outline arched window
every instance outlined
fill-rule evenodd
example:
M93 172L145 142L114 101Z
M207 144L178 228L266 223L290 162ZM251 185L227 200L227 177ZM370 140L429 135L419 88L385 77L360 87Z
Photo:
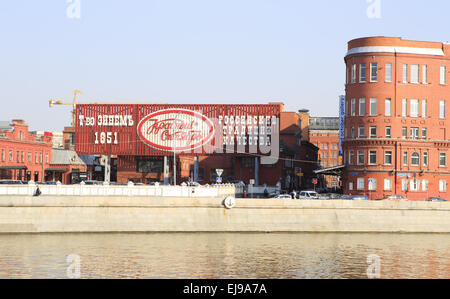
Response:
M411 165L415 166L419 166L420 162L420 155L416 152L412 154L411 159Z

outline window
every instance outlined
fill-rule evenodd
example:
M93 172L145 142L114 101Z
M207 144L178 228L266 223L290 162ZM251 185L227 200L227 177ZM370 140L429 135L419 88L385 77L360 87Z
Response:
M346 84L350 83L349 82L350 74L350 69L351 68L347 67L346 72Z
M354 163L354 153L353 151L349 151L349 165L353 165Z
M41 153L39 157L39 163L42 164L43 162L43 154Z
M427 100L422 100L422 117L425 118L427 117Z
M13 151L10 150L9 153L9 162L12 162L13 160Z
M164 163L163 160L138 160L137 165L137 172L140 173L160 173L164 172L163 167Z
M423 181L422 179L422 191L426 191L424 192L428 191L428 187L429 183L428 180L424 179Z
M385 99L385 116L390 117L392 114L391 109L392 111L391 106L391 99Z
M351 99L351 116L355 116L356 114L356 99Z
M370 64L371 68L371 82L377 82L377 78L378 64L376 63L372 63Z
M440 180L439 183L439 192L446 192L446 188L447 190L446 186L447 186L446 180Z
M392 179L387 178L389 179L384 179L384 190L387 191L392 191Z
M402 138L405 139L407 138L407 127L402 127Z
M446 83L446 66L441 66L440 69L440 83L441 85L445 85Z
M253 168L255 165L255 159L252 157L241 157L241 167L244 168Z
M407 117L407 99L402 99L402 117Z
M352 191L353 189L353 182L349 182L349 190Z
M384 164L387 165L392 165L392 151L385 151L385 159Z
M358 138L365 138L365 127L359 127L358 130Z
M359 101L359 116L364 116L365 114L365 99L363 98L362 97Z
M366 81L366 64L360 64L360 80L359 78L360 83L365 83Z
M18 150L16 153L16 160L19 164L20 162L20 153Z
M415 127L411 127L410 130L410 138L414 140L418 140L419 138L419 128Z
M353 127L351 127L350 134L351 134L351 138L355 138L355 128Z
M410 72L411 70L411 75L410 80L412 84L419 84L419 65L411 65Z
M356 64L353 64L351 70L351 83L356 83Z
M446 101L442 100L440 102L439 114L441 119L444 119L445 117L445 102Z
M408 152L403 152L403 164L404 166L408 166Z
M47 153L45 156L45 163L48 164L49 162L49 156Z
M293 158L292 156L290 157L286 157L285 161L284 159L284 164L285 168L293 168L294 166L293 162ZM324 155L326 154L327 157L327 154L328 153L324 153ZM327 167L327 165L324 166Z
M405 85L407 82L407 76L408 70L408 66L407 64L403 64L402 69L402 81Z
M376 116L377 114L377 99L375 98L371 98L370 101L370 116Z
M35 164L38 164L38 153L35 153Z
M370 178L368 182L368 185L369 191L376 191L377 189L377 180L374 178Z
M364 151L358 151L357 154L357 164L359 165L363 165L365 162L365 158Z
M325 143L323 148L326 150L328 150L328 143Z
M424 166L428 166L428 152L424 152L423 155L423 164Z
M391 63L387 63L385 69L385 81L388 82L392 82L392 65Z
M419 153L415 152L411 155L411 165L414 166L419 166L420 164L420 157Z
M411 99L410 102L410 117L419 117L419 100L415 99Z
M357 190L364 190L364 178L358 178L357 181Z
M402 179L402 191L408 191L408 179Z
M423 65L422 68L422 84L427 84L427 65Z
M422 128L422 139L426 140L427 138L427 128Z
M377 138L377 127L373 126L371 126L369 132L370 130L370 138Z
M3 148L2 151L1 156L2 162L4 162L6 157L5 156L5 151Z
M442 167L446 167L446 153L440 153L440 159L439 166Z
M410 179L410 189L411 191L415 191L415 192L419 191L420 181L416 179L412 179L411 181Z
M391 138L391 127L389 126L385 128L385 137L387 138Z
M28 163L31 163L32 161L32 153L29 152L28 155Z
M377 155L376 151L369 151L369 164L372 165L376 165L377 163Z

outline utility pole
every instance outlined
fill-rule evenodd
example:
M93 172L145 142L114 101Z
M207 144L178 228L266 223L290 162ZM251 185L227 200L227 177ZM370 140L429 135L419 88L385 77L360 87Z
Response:
M174 152L173 161L173 174L174 186L178 185L177 184L176 171L176 155L175 144L175 140L173 140L173 154Z

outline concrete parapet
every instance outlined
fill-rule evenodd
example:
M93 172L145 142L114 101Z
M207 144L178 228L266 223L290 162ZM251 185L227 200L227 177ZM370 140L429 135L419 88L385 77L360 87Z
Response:
M422 202L359 201L332 200L328 201L312 200L246 199L237 199L234 209L225 209L222 198L141 197L111 196L43 196L39 197L23 196L0 196L0 233L113 232L396 232L419 233L450 233L450 203Z

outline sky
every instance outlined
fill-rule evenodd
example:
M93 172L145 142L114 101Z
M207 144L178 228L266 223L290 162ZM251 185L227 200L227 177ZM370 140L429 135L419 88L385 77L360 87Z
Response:
M217 103L252 104L284 102L286 112L307 108L313 116L338 116L338 96L344 94L345 71L344 58L347 48L347 42L355 38L371 36L392 36L406 39L445 42L450 41L449 20L450 0L319 0L313 1L291 0L37 0L0 0L0 120L25 119L31 130L60 131L71 123L71 106L48 107L49 98L71 102L75 88L82 91L78 101L85 103L101 102L130 103L213 104Z

